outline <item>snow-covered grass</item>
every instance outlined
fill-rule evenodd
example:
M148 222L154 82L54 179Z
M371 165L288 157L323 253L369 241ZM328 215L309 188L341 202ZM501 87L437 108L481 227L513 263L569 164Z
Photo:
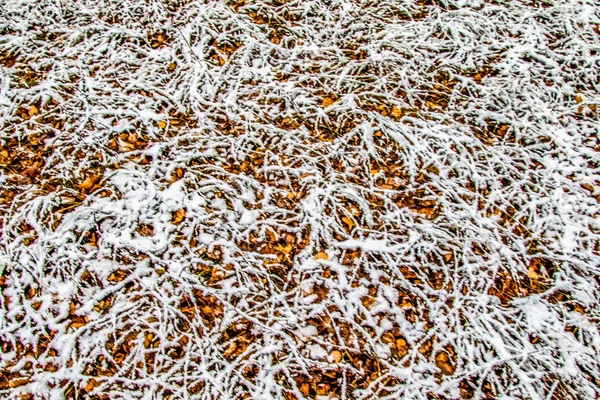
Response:
M172 0L2 0L0 8L0 396L9 399L459 399L593 399L600 393L600 220L600 146L599 137L600 5L599 1L423 1L321 0L224 2Z

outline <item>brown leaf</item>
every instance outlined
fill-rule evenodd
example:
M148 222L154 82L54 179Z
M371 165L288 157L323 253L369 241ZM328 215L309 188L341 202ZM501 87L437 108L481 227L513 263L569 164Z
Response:
M128 276L128 272L124 270L118 269L111 273L107 278L108 281L112 283L117 283L121 281L126 277Z
M451 375L455 372L455 367L450 364L450 360L448 354L444 351L442 351L435 356L435 362L437 367L441 370L444 375Z
M187 212L183 209L179 209L172 213L172 217L171 222L176 225L182 222L185 217L186 213Z
M84 387L83 389L87 392L91 392L94 388L100 385L100 382L92 378L93 379L90 379Z
M299 389L301 393L305 396L309 395L310 389L310 387L308 383L304 382L302 384L301 382Z
M88 323L88 321L87 317L75 316L73 318L72 316L71 322L69 325L70 328L78 329L84 326Z
M322 99L322 107L325 108L326 108L334 104L334 100L328 97L326 97Z
M278 244L278 245L275 246L275 249L283 253L284 254L289 254L293 250L293 246L290 244L288 244L284 246Z
M154 229L152 224L139 224L138 228L136 230L137 234L138 233L142 236L152 236L154 233Z
M38 114L39 112L39 111L35 105L31 105L28 110L28 113L29 117L32 117Z
M342 358L342 356L341 352L337 350L334 350L329 353L328 360L331 364L336 364L340 362Z
M402 357L408 354L408 346L406 340L400 338L396 340L396 349L399 357Z
M20 377L18 378L17 378L10 380L9 385L10 388L14 388L22 386L27 384L30 382L30 378L26 377Z
M349 231L351 231L355 225L353 221L353 220L349 219L351 218L346 217L342 217L342 222L347 226Z
M528 269L528 271L527 276L532 280L538 280L539 276L536 270L533 266L530 266Z
M92 174L87 176L86 177L81 183L80 183L75 186L80 190L80 191L84 193L89 193L96 185L94 184L99 181L100 177L97 175Z

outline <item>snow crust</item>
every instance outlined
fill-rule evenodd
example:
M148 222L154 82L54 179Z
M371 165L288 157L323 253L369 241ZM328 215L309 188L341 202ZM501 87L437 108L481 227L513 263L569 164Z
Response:
M285 398L394 399L462 398L466 390L475 398L540 399L598 397L600 377L599 135L600 3L588 0L526 1L425 1L315 0L274 3L251 0L238 4L219 1L95 0L5 0L0 3L0 55L16 55L20 63L0 66L0 150L12 139L24 140L35 132L49 133L42 175L28 183L11 182L10 160L0 171L0 188L20 193L1 208L0 273L4 280L0 302L0 369L11 372L0 392L2 398L61 399L75 394L101 399L281 399ZM340 383L327 394L304 393L298 377L319 375L333 368ZM76 202L77 185L91 171L102 175L97 187ZM442 352L450 354L451 373L446 374L435 357ZM149 144L137 149L122 134L136 134ZM41 113L25 119L18 116L34 103ZM58 190L43 189L43 179L63 182ZM349 377L377 376L361 386ZM59 128L47 123L50 117L63 122ZM185 210L181 222L174 222L177 210Z

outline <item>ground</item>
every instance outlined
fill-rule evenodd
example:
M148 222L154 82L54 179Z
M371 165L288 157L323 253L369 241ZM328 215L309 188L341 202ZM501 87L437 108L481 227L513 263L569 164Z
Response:
M0 0L0 397L10 399L594 399L600 394L600 143L599 139L600 5L597 1L371 0L243 1L145 0Z

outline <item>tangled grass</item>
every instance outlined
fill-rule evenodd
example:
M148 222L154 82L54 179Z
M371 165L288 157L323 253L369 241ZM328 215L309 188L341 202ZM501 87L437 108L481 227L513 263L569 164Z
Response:
M600 4L596 1L429 1L315 0L302 1L70 0L2 0L0 6L0 394L6 399L486 399L593 399L600 393L600 274L600 147L599 138Z

